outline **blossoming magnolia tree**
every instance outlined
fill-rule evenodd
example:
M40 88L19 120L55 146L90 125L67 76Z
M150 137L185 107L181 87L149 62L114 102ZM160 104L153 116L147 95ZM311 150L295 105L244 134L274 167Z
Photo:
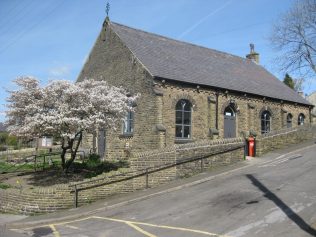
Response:
M117 125L121 122L126 115L128 111L134 109L130 106L136 101L137 95L130 97L124 89L110 86L104 81L97 81L92 79L88 79L82 82L74 83L67 81L60 80L50 82L46 87L40 87L39 82L36 78L30 77L21 77L13 81L18 85L19 89L15 91L11 91L8 100L7 122L10 133L18 136L29 137L37 137L49 135L61 138L61 145L62 151L61 155L62 169L66 173L74 160L82 139L83 132L94 132L99 129L116 129ZM66 160L65 153L70 150L71 158Z

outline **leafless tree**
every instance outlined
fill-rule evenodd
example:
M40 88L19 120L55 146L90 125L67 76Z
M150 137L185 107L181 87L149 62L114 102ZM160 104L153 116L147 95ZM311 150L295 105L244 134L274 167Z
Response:
M276 61L280 67L281 71L289 72L299 74L302 78L315 77L316 71L316 0L297 0L290 10L280 17L279 21L274 24L270 40L274 48L279 51L279 55L276 59Z

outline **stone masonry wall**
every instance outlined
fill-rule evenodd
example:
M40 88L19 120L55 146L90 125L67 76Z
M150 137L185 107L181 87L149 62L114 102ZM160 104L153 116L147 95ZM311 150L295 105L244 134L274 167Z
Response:
M37 214L53 212L64 209L69 208L73 205L73 199L70 194L70 190L67 185L62 185L49 188L40 188L32 190L22 190L12 189L4 190L0 189L0 212L17 213L28 215L33 214Z
M140 94L135 110L134 117L134 134L127 136L123 135L122 127L123 122L119 123L116 131L106 131L106 155L107 159L122 159L127 158L131 149L135 152L159 148L159 135L154 128L157 123L157 106L155 93L153 91L153 81L152 77L144 67L128 48L124 45L116 33L106 23L101 32L79 76L77 81L81 81L87 79L92 78L96 80L106 80L110 85L125 88L130 94ZM86 135L84 140L84 149L97 150L93 147L92 135Z
M305 115L305 124L310 124L309 113L309 107L288 102L272 100L257 96L249 95L222 90L218 90L201 86L197 88L192 85L188 85L170 82L170 81L163 83L156 81L156 87L162 92L162 124L166 127L165 136L165 144L171 145L177 143L175 136L175 104L181 99L187 99L193 104L192 119L192 132L190 141L198 141L204 139L212 139L209 133L209 128L216 128L216 93L218 93L218 126L219 136L215 138L224 138L224 110L232 100L236 106L236 136L240 137L244 132L255 131L258 135L261 134L261 115L262 111L267 110L272 113L271 131L280 130L287 127L286 118L289 113L293 115L292 123L292 127L298 127L298 117L301 112Z
M268 152L288 146L292 144L296 144L301 142L315 138L316 138L316 125L306 125L290 129L285 129L275 132L269 133L271 134L259 135L256 139L256 155L259 156Z
M86 180L89 183L71 183L77 185L78 193L78 204L83 205L111 195L132 192L137 190L146 188L146 176L142 175L147 167L150 172L158 167L175 164L189 158L200 157L204 156L204 167L209 168L236 162L243 158L244 142L241 138L235 139L224 139L212 141L201 141L196 143L181 145L177 145L167 148L132 154L130 169L122 169L105 174ZM38 214L51 212L74 207L74 187L67 185L58 185L47 188L39 188L32 190L20 190L14 189L0 190L0 212L4 212L28 214ZM194 174L201 171L200 161L186 163L176 167L174 166L148 175L148 187L154 187L166 183L177 178ZM139 177L131 178L131 176L140 175ZM222 153L217 155L214 153ZM127 179L124 181L120 180ZM229 150L234 149L234 151Z
M178 144L167 148L146 152L137 153L130 159L131 165L135 171L149 168L149 171L158 167L165 165L178 163L188 159L200 158L203 157L203 167L206 169L223 165L234 163L243 159L244 155L244 140L241 138L233 138L231 139L203 140L198 142L186 144ZM149 185L151 187L164 183L174 179L192 175L201 171L201 160L190 162L172 167L156 173L150 174ZM137 180L136 184L142 183Z

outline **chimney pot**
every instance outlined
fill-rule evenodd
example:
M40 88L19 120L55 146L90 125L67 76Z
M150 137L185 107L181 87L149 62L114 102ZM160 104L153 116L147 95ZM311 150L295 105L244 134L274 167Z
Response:
M302 91L298 91L297 93L304 98L304 92Z
M250 53L246 55L246 58L251 60L257 64L259 64L259 53L255 52L254 47L256 46L252 43L250 43Z

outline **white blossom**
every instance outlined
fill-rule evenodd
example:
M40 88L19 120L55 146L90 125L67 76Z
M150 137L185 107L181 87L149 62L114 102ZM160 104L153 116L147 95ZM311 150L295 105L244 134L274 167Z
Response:
M89 79L77 83L73 83L64 80L52 81L46 86L40 88L39 81L33 77L20 77L14 81L19 86L18 90L9 92L7 118L8 130L13 135L32 137L48 135L59 137L66 141L73 141L78 134L84 132L94 132L99 129L115 129L126 115L129 110L133 110L132 106L138 95L129 96L127 91L122 88L115 87L108 85L106 81Z
M51 82L45 87L40 87L38 80L32 77L20 77L14 81L20 88L16 91L11 91L8 99L7 124L9 125L8 129L12 134L20 136L28 136L55 135L65 137L73 138L78 132L83 131L93 132L100 128L111 129L115 129L118 124L128 111L134 109L129 105L134 102L138 95L128 96L124 89L110 86L104 81L98 81L91 79L84 80L83 82L73 83L61 80Z

